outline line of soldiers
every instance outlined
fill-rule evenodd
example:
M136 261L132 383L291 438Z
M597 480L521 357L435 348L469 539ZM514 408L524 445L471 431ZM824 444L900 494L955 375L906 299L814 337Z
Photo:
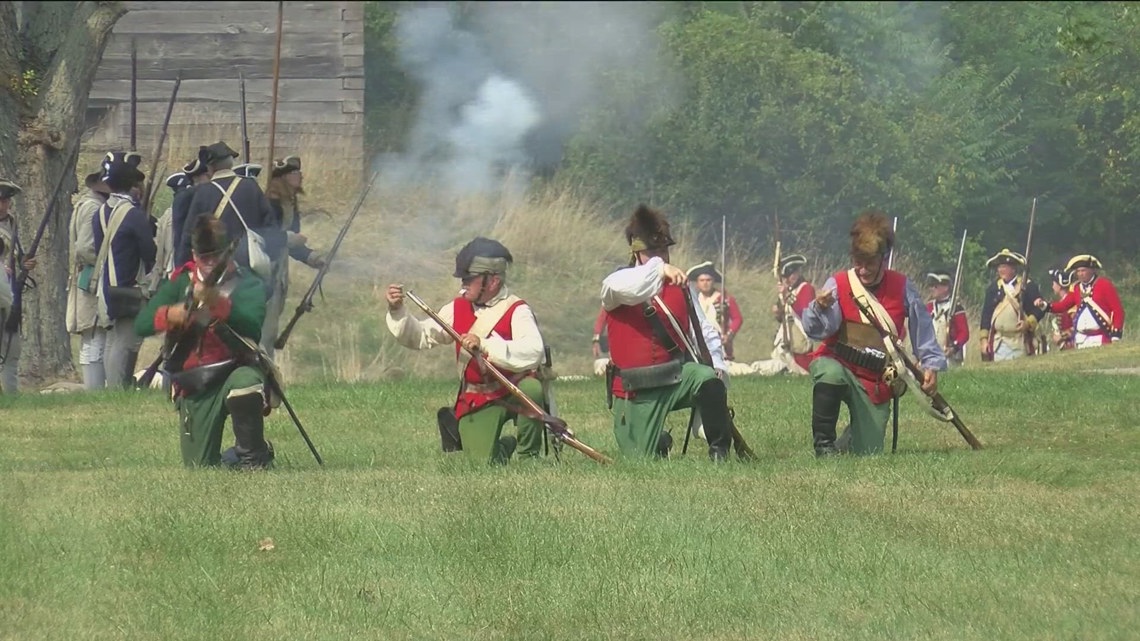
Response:
M265 389L265 377L273 373L273 345L287 292L289 257L317 269L324 265L324 253L310 248L300 229L299 197L304 193L300 158L291 156L275 161L265 192L257 182L262 166L234 163L239 154L222 142L200 147L197 156L165 181L173 193L172 204L158 221L140 206L146 177L139 169L142 157L134 152L108 152L97 170L87 175L69 221L71 268L69 273L66 330L80 337L80 367L86 390L129 388L136 382L135 368L144 337L166 333L161 378L169 388L180 416L182 458L187 466L227 464L251 468L268 467L273 455L264 437L263 420L277 399ZM24 259L10 205L21 189L10 181L0 179L0 253L8 276L0 281L0 314L6 314L12 302L11 284L17 263L33 270L35 259ZM19 332L6 334L1 348L4 393L16 393ZM231 416L236 444L224 456L219 449L225 417ZM215 267L220 278L208 283Z

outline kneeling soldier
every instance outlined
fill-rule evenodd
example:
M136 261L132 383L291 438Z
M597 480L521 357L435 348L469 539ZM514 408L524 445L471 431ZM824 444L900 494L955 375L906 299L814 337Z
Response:
M874 454L882 451L892 396L900 394L893 390L905 382L900 375L894 376L882 335L866 318L855 301L862 300L884 326L900 337L906 323L925 379L920 382L924 391L936 390L937 372L947 370L946 358L937 342L932 317L927 311L917 287L902 274L885 267L895 239L890 222L881 212L866 212L856 220L850 232L853 268L832 275L803 316L804 328L810 338L823 341L809 370L813 383L812 431L816 457L836 455L836 427L842 403L847 403L850 414L850 451L855 454Z
M179 267L161 287L135 322L136 333L144 337L167 331L169 341L177 340L164 365L171 378L179 415L182 459L186 467L215 466L224 461L228 466L254 469L269 467L274 457L271 445L264 439L264 419L267 402L264 389L266 376L240 337L257 344L265 314L265 299L262 281L229 258L219 281L211 288L207 282L225 257L228 244L224 224L209 215L196 219L191 238L191 261ZM225 418L230 416L236 444L222 456L220 449ZM192 315L185 302L191 296L203 305Z
M506 271L514 259L507 248L497 241L480 237L465 245L457 255L455 277L460 278L463 285L460 295L439 310L438 316L455 329L468 349L481 351L491 365L496 366L525 394L540 406L544 403L541 381L536 377L544 356L544 343L532 310L523 300L509 291L506 285ZM461 386L454 407L454 415L458 422L458 437L448 444L445 423L450 419L441 417L441 436L445 436L444 451L459 449L476 460L502 463L508 462L517 445L520 458L536 458L541 454L545 429L541 421L518 412L511 404L510 391L490 374L482 370L467 351L455 344ZM387 327L400 344L411 349L422 350L453 342L451 336L434 322L422 322L407 313L402 285L391 284L387 290ZM503 425L514 417L517 428L517 437L500 437Z

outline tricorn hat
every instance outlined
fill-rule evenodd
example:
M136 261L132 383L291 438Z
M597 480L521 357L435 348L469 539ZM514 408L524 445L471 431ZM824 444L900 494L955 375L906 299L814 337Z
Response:
M1071 271L1081 267L1096 269L1102 269L1102 264L1096 257L1090 254L1083 254L1072 257L1065 266L1066 271Z
M297 156L288 156L283 159L275 160L271 174L272 177L279 177L294 171L301 171L301 159Z
M206 163L211 164L228 157L233 158L239 157L239 153L231 148L222 140L207 147L207 158Z
M461 279L484 274L496 273L501 274L505 273L509 264L513 263L513 257L507 248L498 241L482 237L477 237L461 248L456 257L456 267L454 276Z
M191 246L194 252L200 256L213 254L223 251L228 245L228 240L224 223L212 216L199 216L195 222L191 239Z
M9 199L21 193L22 189L12 181L0 179L0 198L5 199Z
M1062 287L1069 287L1072 283L1073 273L1067 269L1057 268L1052 268L1047 271L1053 281Z
M1025 257L1023 255L1005 248L1004 248L988 260L986 264L987 268L994 267L1004 264L1007 264L1019 267L1024 267L1026 263Z
M662 213L643 204L636 209L627 225L625 233L630 249L634 252L665 248L675 244L675 240L670 236L670 224Z
M870 210L859 215L854 222L850 231L852 257L866 259L882 258L888 255L894 245L894 233L890 221L882 211Z
M261 165L253 163L244 163L233 168L234 173L239 176L254 179L258 178L263 168Z
M137 185L145 180L145 174L137 168L143 159L138 152L131 151L127 152L108 152L102 161L103 181L113 190L124 192Z
M927 273L925 279L925 286L929 287L937 285L950 285L952 282L952 278L948 270L938 270Z
M701 275L710 275L714 283L718 283L722 282L722 276L715 268L712 262L707 261L689 269L687 273L688 280L693 281L697 280Z
M188 163L183 167L183 171L190 179L200 175L207 173L208 169L207 165L210 160L210 152L208 147L204 146L200 146L196 158Z
M806 265L807 261L805 256L798 254L794 254L782 258L779 265L780 275L785 277Z
M177 172L167 177L165 184L169 187L176 193L192 185L192 181L188 175L184 172Z
M85 186L93 191L103 194L108 195L110 191L109 187L103 180L104 171L101 164L95 171L87 175L84 182Z

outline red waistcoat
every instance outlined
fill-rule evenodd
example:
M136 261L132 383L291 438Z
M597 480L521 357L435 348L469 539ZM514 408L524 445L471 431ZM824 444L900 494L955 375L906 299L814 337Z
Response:
M622 305L608 312L607 330L609 338L611 362L620 370L665 363L675 357L658 338L650 319L645 317L643 305ZM680 286L666 284L659 295L684 332L689 332L690 324L684 291ZM670 321L656 301L650 299L649 303L655 311L665 327L667 333L678 346L684 345L674 330ZM619 398L630 398L632 394L628 394L622 389L620 373L613 382L613 394Z
M455 404L455 415L459 418L509 394L508 390L499 384L493 376L482 371L476 363L475 359L470 359L467 364L463 374L463 387ZM468 333L474 325L476 320L474 304L462 297L457 297L453 302L454 317L453 328L461 335ZM508 342L512 337L512 320L515 310L526 302L519 299L507 309L502 317L487 335L496 334ZM516 377L504 371L514 384L532 373L521 373ZM496 385L494 390L469 390L469 386L489 386ZM462 347L457 342L455 346L457 361L461 353Z
M880 283L874 291L867 289L881 304L899 332L903 332L907 313L905 301L906 283L906 276L892 270L886 270ZM817 356L824 356L836 359L858 377L873 404L880 404L891 399L890 387L882 381L880 375L842 360L836 356L832 348L838 341L838 332L826 338L817 352ZM835 297L840 309L843 322L862 323L860 312L853 299L851 283L848 278L848 271L835 273L836 288Z

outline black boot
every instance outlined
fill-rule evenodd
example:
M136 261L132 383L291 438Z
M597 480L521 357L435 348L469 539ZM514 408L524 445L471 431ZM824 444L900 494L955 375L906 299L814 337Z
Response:
M441 450L446 453L461 451L462 447L457 420L454 411L451 407L441 407L437 413L437 420L441 441Z
M839 454L836 444L836 427L842 401L845 391L845 387L823 383L817 383L813 388L812 425L813 441L816 457L822 457L831 456Z
M715 462L722 462L727 459L732 440L729 424L727 401L727 392L723 382L719 379L712 379L705 382L699 387L695 396L696 405L699 409L704 427L705 437L709 445L709 459Z
M659 437L656 450L656 456L659 458L668 458L671 449L673 444L673 439L670 433L663 430Z
M225 402L230 415L235 439L233 454L237 462L235 467L246 469L261 469L270 467L274 456L272 449L264 438L264 417L263 413L264 401L262 394L256 392L228 398Z
M127 353L123 366L124 368L123 384L125 389L133 389L135 382L135 369L137 365L139 355L139 351L131 351Z

